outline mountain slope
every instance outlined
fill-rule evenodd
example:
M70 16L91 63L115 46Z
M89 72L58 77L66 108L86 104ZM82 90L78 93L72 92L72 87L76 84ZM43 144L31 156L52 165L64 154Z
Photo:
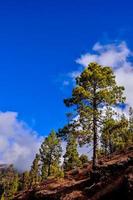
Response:
M131 147L126 150L122 152L116 153L107 158L100 158L98 166L94 173L91 168L91 163L84 166L84 168L76 170L73 170L67 173L64 179L57 180L55 179L48 180L44 182L36 187L26 191L23 191L15 196L14 200L73 200L112 200L121 199L125 200L129 200L133 199L133 147Z

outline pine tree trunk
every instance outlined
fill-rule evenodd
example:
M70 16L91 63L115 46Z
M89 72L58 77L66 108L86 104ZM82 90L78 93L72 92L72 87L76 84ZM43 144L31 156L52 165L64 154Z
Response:
M96 114L97 116L97 112L96 97L95 99L96 95L96 88L94 84L93 96L94 94L93 103L93 166L92 166L95 171L97 156L96 154L97 150L97 119Z
M94 170L96 166L97 154L96 156L97 146L97 131L96 120L94 116L93 123L93 135L94 133L93 142L93 168Z

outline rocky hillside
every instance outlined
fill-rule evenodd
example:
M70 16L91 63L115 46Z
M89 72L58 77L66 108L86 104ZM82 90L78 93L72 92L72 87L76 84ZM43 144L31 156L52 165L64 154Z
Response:
M70 171L66 175L64 179L54 180L56 179L51 179L46 181L32 189L18 193L13 200L114 200L118 199L125 200L133 200L133 146L123 151L110 156L112 157L100 158L97 168L93 173L91 163L84 165L84 168Z

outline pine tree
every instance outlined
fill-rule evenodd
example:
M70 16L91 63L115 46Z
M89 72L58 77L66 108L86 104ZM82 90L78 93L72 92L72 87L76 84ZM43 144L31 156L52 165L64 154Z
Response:
M17 192L18 190L19 184L19 180L18 173L16 173L14 177L13 183L12 184L12 188L13 194Z
M129 145L133 144L133 109L131 106L129 109L129 124L128 137L128 141Z
M126 148L124 147L128 146L129 137L128 132L128 120L124 114L122 114L120 118L120 120L119 118L116 122L116 128L114 126L113 141L114 151L120 150ZM116 129L116 131L114 130Z
M30 179L29 172L27 171L25 171L22 176L22 189L25 190L29 188L30 184Z
M39 154L36 154L35 158L31 167L30 174L30 182L31 186L34 185L35 185L39 182L40 178L39 173L39 166L40 158Z
M5 183L6 185L4 187L4 191L3 198L10 200L12 200L13 199L15 194L18 190L19 182L19 178L17 173L14 173L16 174L12 174L14 175L8 179L10 180L7 179Z
M103 123L101 138L101 144L104 151L105 155L110 154L117 150L119 150L123 148L127 145L128 139L128 121L123 113L121 116L116 115L116 117L114 117L114 113L111 108L107 108L105 115L105 117Z
M80 160L83 166L86 162L87 164L89 160L88 161L88 156L84 154L82 154L79 159L80 159Z
M46 178L50 176L54 176L57 174L54 174L52 168L54 167L59 168L60 160L62 151L61 144L61 143L55 132L56 131L52 131L48 137L47 136L41 146L40 151L41 164L42 166L41 171L42 179Z
M103 125L101 131L101 146L104 153L106 156L109 152L110 154L113 150L111 149L113 148L112 145L112 140L113 130L115 130L114 127L116 124L116 120L114 119L115 115L117 116L115 112L111 109L113 108L107 107L105 111L105 117L104 115Z
M69 134L69 136L66 148L66 152L64 156L64 162L63 167L64 165L64 170L68 171L69 170L74 169L76 167L80 166L81 164L79 157L79 155L77 149L78 144L77 143L75 136L73 134Z
M87 143L93 140L93 167L94 169L96 165L97 153L96 155L97 149L98 141L98 127L100 126L99 121L101 113L101 111L104 106L111 105L115 105L120 102L122 102L126 99L122 97L124 88L122 87L118 87L116 84L115 77L113 73L112 68L99 65L96 63L90 63L88 66L81 74L76 80L76 87L74 88L72 93L72 97L64 100L66 106L70 106L75 105L77 106L77 113L79 116L82 123L83 128L83 132L88 135L88 139Z
M6 199L11 200L14 198L14 194L18 191L19 179L18 173L16 171L13 166L14 165L10 165L6 170L7 171L3 172L3 176L1 178L2 183L4 192L2 198Z
M18 174L16 173L13 180L10 184L9 190L8 193L8 199L11 200L14 198L14 194L18 191L19 181Z

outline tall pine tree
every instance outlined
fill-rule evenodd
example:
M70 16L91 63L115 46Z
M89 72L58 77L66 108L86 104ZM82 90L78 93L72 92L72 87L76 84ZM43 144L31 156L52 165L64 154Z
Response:
M83 129L86 134L87 134L89 139L88 142L93 141L93 168L95 168L96 164L98 139L98 127L100 126L99 122L101 111L102 110L98 108L102 108L104 106L111 105L115 105L120 102L122 102L125 100L122 95L123 95L123 92L124 88L122 87L118 87L116 83L114 74L113 73L112 68L108 67L102 66L96 63L90 63L88 66L81 74L76 80L76 86L73 90L71 98L65 99L64 103L68 106L76 105L77 107L77 114L78 114L83 125Z

